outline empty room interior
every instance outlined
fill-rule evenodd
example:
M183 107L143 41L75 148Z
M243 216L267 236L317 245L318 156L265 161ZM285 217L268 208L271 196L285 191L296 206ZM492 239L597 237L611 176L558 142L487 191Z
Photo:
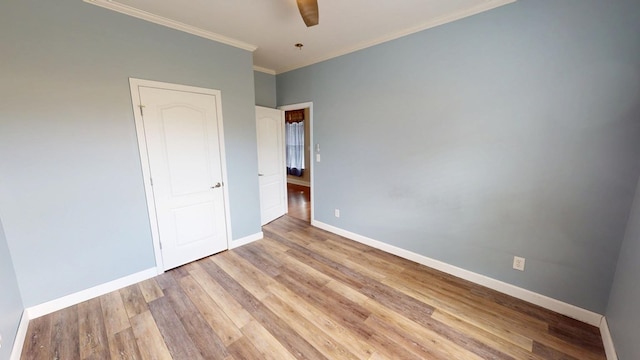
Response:
M188 2L125 0L20 0L0 3L0 286L0 359L619 359L640 360L640 2L636 0L507 0L351 1L339 4L318 0L319 24L308 23L310 1ZM290 118L283 115L292 109L301 113L306 131L297 179L286 168Z

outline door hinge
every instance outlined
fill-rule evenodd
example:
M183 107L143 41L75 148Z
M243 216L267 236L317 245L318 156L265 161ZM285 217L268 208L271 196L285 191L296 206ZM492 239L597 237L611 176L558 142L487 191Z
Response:
M163 248L162 243L163 242L159 241L159 246L161 251Z
M139 105L140 111L141 112L141 116L144 116L143 112L143 108L146 106L143 105Z
M150 180L150 185L153 186L153 181L151 177Z

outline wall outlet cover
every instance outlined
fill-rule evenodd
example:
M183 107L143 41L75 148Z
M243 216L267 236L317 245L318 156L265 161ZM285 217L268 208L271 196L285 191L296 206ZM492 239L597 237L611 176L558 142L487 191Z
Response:
M522 257L514 256L513 264L513 268L517 270L524 271L525 269L525 263L526 259Z

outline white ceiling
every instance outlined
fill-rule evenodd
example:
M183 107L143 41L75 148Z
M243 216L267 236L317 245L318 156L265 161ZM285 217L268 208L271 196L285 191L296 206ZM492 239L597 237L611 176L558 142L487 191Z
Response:
M254 52L254 64L258 70L274 73L280 73L328 59L491 9L516 0L319 0L320 25L309 28L305 26L297 9L296 0L194 0L186 1L164 0L85 0L85 1L120 12ZM295 47L295 43L304 43L301 51Z

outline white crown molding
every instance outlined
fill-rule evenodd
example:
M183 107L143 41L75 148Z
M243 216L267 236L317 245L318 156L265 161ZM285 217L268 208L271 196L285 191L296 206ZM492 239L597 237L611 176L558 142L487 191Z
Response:
M276 75L276 74L275 70L270 69L254 65L253 68L254 71L256 71L272 75Z
M291 66L273 70L255 65L254 70L273 75L280 74L354 52L431 28L451 22L486 11L518 1L516 0L489 0L479 5L437 18L419 25L369 41L364 42L350 47ZM85 2L157 24L188 33L214 41L252 52L259 48L255 45L251 44L167 18L110 0L82 0Z
M215 33L193 26L189 25L138 9L112 1L106 0L82 0L85 2L137 18L168 27L177 30L218 42L252 52L256 50L257 46Z
M316 220L312 220L312 225L322 229L347 238L432 268L506 294L555 312L597 327L601 325L603 315L572 305L526 289L522 288L464 269L425 256L376 240L330 225L320 222Z
M505 5L516 2L518 0L491 0L476 6L464 9L457 12L436 18L419 25L369 41L358 44L354 46L343 49L336 52L288 67L276 69L276 74L280 74L331 59L390 41L425 30L442 25L474 15Z
M264 236L262 231L239 239L237 239L232 241L229 247L229 249L234 249L253 242L259 240L263 239Z

